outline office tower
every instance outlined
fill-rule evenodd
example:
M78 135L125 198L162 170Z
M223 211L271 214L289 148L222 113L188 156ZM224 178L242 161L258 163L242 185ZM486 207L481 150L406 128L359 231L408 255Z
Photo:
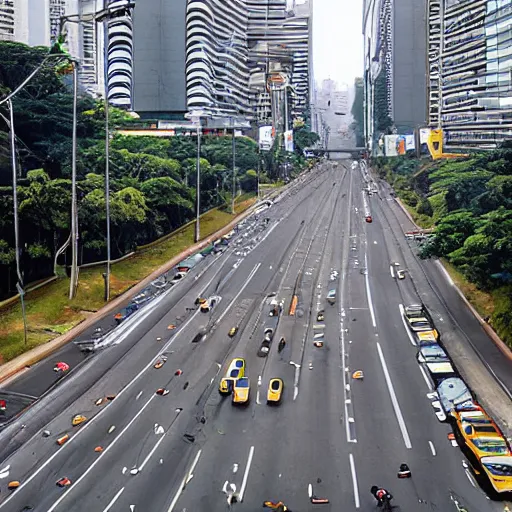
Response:
M414 129L424 125L426 121L426 49L427 33L425 0L363 0L363 30L365 51L364 55L365 109L365 135L371 149L382 134L392 131L403 134L413 133Z
M290 101L290 113L296 116L306 111L309 95L309 63L310 25L308 16L295 16L287 7L287 0L176 0L171 3L158 0L137 0L134 19L134 109L144 117L181 118L188 110L198 110L215 119L241 117L264 121L272 117L270 96L267 81L269 74L283 73L293 88ZM306 13L310 3L303 1L292 6L297 12Z
M2 0L0 3L0 41L4 40L9 41L16 41L28 43L28 0Z
M431 0L429 4L429 41L434 41L439 31L440 45L435 62L429 66L429 123L431 127L444 129L444 144L449 147L493 147L502 140L512 136L512 86L511 82L512 66L510 40L512 25L512 2L508 0L482 0L477 2L465 0Z
M188 0L186 26L187 34L186 82L187 92L187 105L189 109L204 110L208 115L223 116L249 115L251 110L249 99L249 72L247 64L248 51L247 46L247 31L248 15L246 2L242 0Z

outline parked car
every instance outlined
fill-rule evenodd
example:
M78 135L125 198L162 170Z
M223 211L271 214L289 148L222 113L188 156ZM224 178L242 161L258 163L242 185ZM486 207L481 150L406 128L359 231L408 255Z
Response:
M452 365L450 360L443 348L435 344L425 345L420 347L417 353L417 360L436 385L437 385L444 379L456 376L456 372Z

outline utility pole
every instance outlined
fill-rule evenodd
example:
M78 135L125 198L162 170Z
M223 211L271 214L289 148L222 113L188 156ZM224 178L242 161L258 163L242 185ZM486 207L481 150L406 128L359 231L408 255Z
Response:
M10 124L11 148L12 171L13 181L13 197L14 219L15 243L15 256L17 276L18 280L16 286L17 290L20 296L24 326L24 342L27 346L27 325L24 298L25 292L23 288L23 277L21 272L20 261L19 227L17 188L17 174L16 151L15 141L14 116L12 100L9 98L8 103L10 115Z
M258 143L258 158L257 177L257 198L259 201L260 197L260 181L261 161L261 149Z
M106 19L103 23L104 33L104 82L105 98L104 102L105 114L105 193L106 215L106 232L107 254L105 281L105 301L108 302L110 298L110 284L111 262L110 218L110 198L109 175L109 155L110 143L109 120L109 102L108 98L109 92L108 65L108 48L109 44L108 23ZM106 0L103 1L106 5Z
M234 216L235 213L235 206L236 184L236 151L235 128L235 124L233 119L232 143L232 191L231 212Z
M77 148L77 105L78 83L78 63L72 60L73 68L73 116L72 139L72 176L71 197L72 201L71 210L71 239L72 255L69 298L70 300L75 297L78 278L78 229L76 185L76 170Z
M201 122L199 116L198 120L197 131L197 151L196 174L196 213L195 236L195 242L198 242L200 239L200 162L201 140Z

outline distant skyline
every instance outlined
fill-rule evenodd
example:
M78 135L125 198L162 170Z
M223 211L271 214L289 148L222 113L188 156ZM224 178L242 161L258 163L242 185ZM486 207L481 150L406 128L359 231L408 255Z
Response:
M324 79L330 78L340 85L345 83L352 87L355 77L362 76L363 64L362 8L362 0L313 0L313 65L315 82L320 83Z

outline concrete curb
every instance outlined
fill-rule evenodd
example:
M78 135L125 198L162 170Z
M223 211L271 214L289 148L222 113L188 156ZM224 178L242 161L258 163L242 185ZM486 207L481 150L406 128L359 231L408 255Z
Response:
M490 337L497 347L503 354L507 358L512 362L512 351L485 320L481 316L459 288L452 280L447 269L440 260L436 260L436 264L439 266L445 277L455 289L457 293L475 317L489 337ZM396 196L395 200L405 214L418 230L422 229L421 227L417 226L409 212L400 199Z
M215 240L231 231L234 226L253 213L257 203L237 216L227 225L205 239L193 245L167 262L137 284L107 304L88 318L64 334L17 357L11 361L0 366L0 384L27 367L31 366L44 359L68 343L98 321L119 308L122 303L140 292L158 277L173 268L176 264L209 245Z

